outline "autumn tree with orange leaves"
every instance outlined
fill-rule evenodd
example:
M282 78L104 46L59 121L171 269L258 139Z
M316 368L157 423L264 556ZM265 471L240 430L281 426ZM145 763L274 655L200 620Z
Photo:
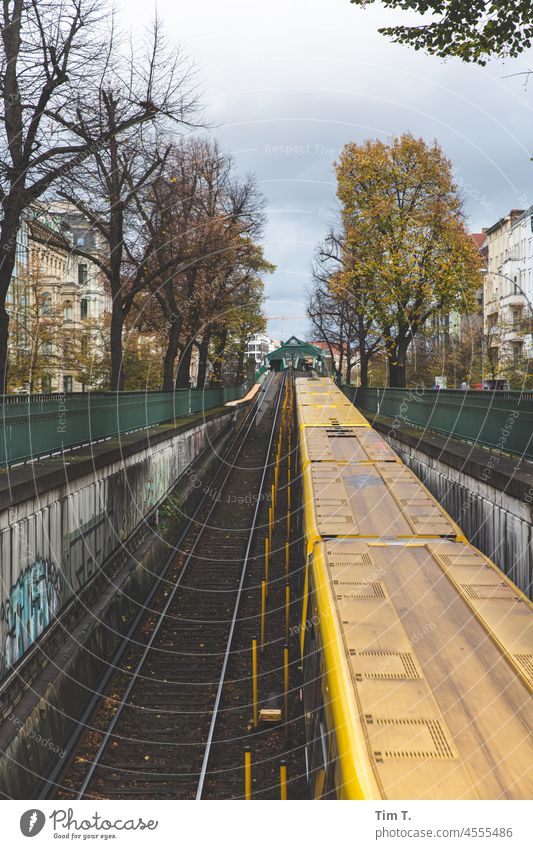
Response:
M465 314L474 309L476 291L481 283L478 253L466 228L461 201L452 173L452 167L438 143L429 144L407 133L388 142L368 140L361 144L351 143L345 146L336 167L345 252L355 258L354 263L334 279L332 285L340 287L345 296L353 287L357 292L357 299L380 333L388 363L389 385L399 387L406 386L406 357L411 344L432 318L455 312Z

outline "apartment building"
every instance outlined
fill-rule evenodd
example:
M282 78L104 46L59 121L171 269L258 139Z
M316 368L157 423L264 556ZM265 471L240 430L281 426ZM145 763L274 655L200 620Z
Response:
M515 364L519 367L528 367L533 358L533 346L531 330L533 319L533 206L526 210L514 210L486 230L487 272L484 281L484 327L490 346L498 351L498 358L503 363Z
M251 336L247 343L245 353L246 359L252 359L253 358L258 366L262 365L266 355L277 348L281 344L265 334L258 333Z
M83 391L86 387L83 364L89 352L97 356L102 346L104 317L110 310L110 301L99 269L89 256L98 252L98 239L83 217L69 205L61 202L33 206L25 214L17 241L17 260L8 297L8 307L10 314L10 370L12 391L29 392L64 392Z

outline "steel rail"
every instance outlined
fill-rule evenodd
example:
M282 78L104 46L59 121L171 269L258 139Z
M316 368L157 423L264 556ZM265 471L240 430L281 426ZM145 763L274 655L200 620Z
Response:
M198 544L202 538L207 524L218 504L215 498L203 525L195 539L192 547L186 558L185 562L160 614L148 641L136 666L121 699L118 709L109 722L101 742L82 783L76 794L76 800L83 799L86 791L102 758L114 729L126 706L128 698L138 678L155 639L166 617L167 612L183 579L186 574ZM263 392L258 396L257 403L250 411L248 427L235 456L233 462L239 457L249 432L254 422L256 413L255 407L259 408L260 404L272 382L271 380L264 388ZM233 470L233 465L229 465L220 486L221 492ZM276 422L281 393L280 389L274 418ZM245 423L232 442L232 448L240 436ZM208 487L203 504L212 490ZM191 519L190 528L195 520ZM167 569L171 566L169 562ZM225 467L221 465L221 470ZM175 559L175 555L170 558Z
M64 752L68 757L61 764L57 763L49 775L36 798L47 799L53 787L58 787L57 779L65 770L65 764L68 763L83 733L85 732L88 720L103 697L105 688L117 670L118 665L131 643L132 637L146 615L147 610L163 583L176 558L176 549L180 548L191 531L212 490L213 485L220 475L227 460L246 426L248 425L248 432L254 420L256 412L272 381L267 379L257 394L251 407L227 448L221 463L212 477L204 495L187 521L165 562L146 598L112 658L104 675L99 681L98 689L93 695L78 721L76 730L70 737ZM125 706L122 702L119 712Z
M242 592L246 575L250 553L252 546L262 494L268 469L270 453L275 435L282 393L286 378L284 378L278 396L277 403L273 418L273 422L265 457L265 461L258 490L254 514L250 530L238 587L222 668L220 676L207 739L196 794L196 800L201 800L212 745L218 712L224 686L226 672L232 647L233 635L235 630Z

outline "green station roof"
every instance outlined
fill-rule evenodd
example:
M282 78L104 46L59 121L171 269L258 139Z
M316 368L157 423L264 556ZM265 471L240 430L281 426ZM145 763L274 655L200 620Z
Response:
M301 340L292 335L287 341L282 342L281 346L265 356L266 360L290 359L296 356L310 357L322 360L324 353L321 349L307 342Z

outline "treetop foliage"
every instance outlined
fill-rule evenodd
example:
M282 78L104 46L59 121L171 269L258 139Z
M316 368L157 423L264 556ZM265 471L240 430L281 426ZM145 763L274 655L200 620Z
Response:
M390 385L404 385L406 354L416 336L423 333L428 324L451 312L468 313L475 305L475 291L480 286L479 257L466 228L457 187L453 179L451 164L436 141L430 145L408 133L385 142L373 140L345 145L336 164L337 193L341 206L341 226L337 235L321 249L319 273L314 273L315 281L324 284L335 303L348 303L359 317L355 331L360 351L370 356L379 338L388 360Z
M385 7L431 15L434 19L418 25L401 25L380 28L379 32L388 36L397 43L410 45L416 50L422 49L441 58L457 57L464 61L485 65L489 57L515 57L531 46L533 35L533 10L531 0L382 0ZM356 5L365 6L375 0L349 0Z

